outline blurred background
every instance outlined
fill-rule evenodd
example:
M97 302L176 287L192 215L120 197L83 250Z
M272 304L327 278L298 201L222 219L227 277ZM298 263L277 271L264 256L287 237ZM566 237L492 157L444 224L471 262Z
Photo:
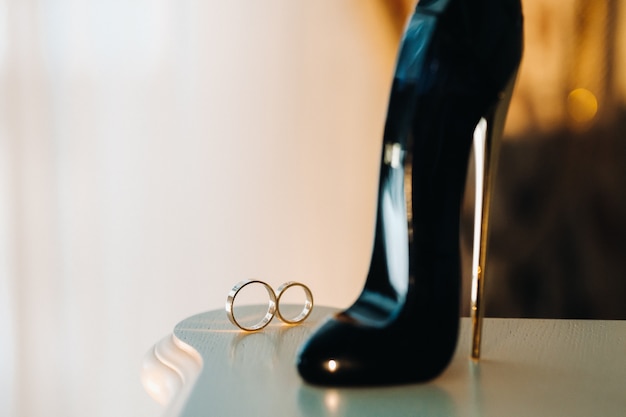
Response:
M150 1L8 0L0 1L0 416L158 416L163 410L146 394L138 378L144 354L182 319L203 311L222 308L228 289L242 278L260 278L275 286L292 278L309 284L319 305L348 306L360 292L370 257L382 130L398 41L415 1L383 0ZM496 185L487 288L487 316L610 319L626 319L626 75L626 3L620 0L524 0L526 48L506 128ZM464 262L464 314L468 314L474 175L470 164L460 238Z
M488 272L491 278L486 285L486 315L505 317L532 317L626 319L626 2L618 0L595 1L585 0L523 0L526 45L519 78L511 105L496 181ZM467 204L464 216L464 254L471 254L472 208ZM470 182L466 191L466 202L473 199Z

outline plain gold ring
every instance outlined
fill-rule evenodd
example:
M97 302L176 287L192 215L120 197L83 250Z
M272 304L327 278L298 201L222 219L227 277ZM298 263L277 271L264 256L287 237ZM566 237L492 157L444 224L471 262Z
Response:
M245 280L239 282L232 288L227 297L225 308L229 321L242 330L251 332L260 330L267 326L274 316L277 311L277 298L272 288L265 282L258 280ZM239 292L245 287L252 284L259 284L264 286L269 296L268 308L264 317L257 323L249 327L242 325L236 320L233 309L234 300Z
M306 285L295 281L284 282L278 289L276 296L276 314L279 319L285 323L290 324L297 324L305 320L311 312L313 308L313 298L312 293ZM288 319L281 314L280 307L280 301L283 294L290 288L295 286L303 287L302 288L305 294L306 299L302 310L296 317Z

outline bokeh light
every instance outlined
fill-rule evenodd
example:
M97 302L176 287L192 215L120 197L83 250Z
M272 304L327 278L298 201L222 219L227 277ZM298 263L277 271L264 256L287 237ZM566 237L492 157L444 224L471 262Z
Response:
M590 90L583 88L576 88L569 93L567 100L567 109L570 116L574 121L581 123L586 123L592 120L596 116L598 109L598 101L595 95Z

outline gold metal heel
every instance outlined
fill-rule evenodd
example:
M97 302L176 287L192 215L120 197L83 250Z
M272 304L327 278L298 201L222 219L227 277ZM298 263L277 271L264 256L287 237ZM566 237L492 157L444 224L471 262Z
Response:
M472 340L471 357L476 360L480 359L483 320L484 314L484 291L489 230L489 220L494 180L498 159L502 134L516 78L515 73L502 93L499 101L486 117L481 118L475 129L473 142L475 161L475 200L472 269L471 304Z

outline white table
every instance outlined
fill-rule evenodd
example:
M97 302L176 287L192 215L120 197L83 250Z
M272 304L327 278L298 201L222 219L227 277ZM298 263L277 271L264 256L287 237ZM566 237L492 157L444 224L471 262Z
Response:
M341 389L314 387L301 382L294 364L296 349L321 319L336 309L316 306L306 323L298 326L284 326L276 319L261 332L244 333L233 327L222 309L201 313L181 321L170 335L158 342L145 358L142 371L142 380L147 391L164 405L164 417L214 416L219 417L375 416L380 417L406 416L415 417L441 416L546 417L593 417L626 416L626 321L522 319L485 319L481 361L475 363L470 358L470 318L462 318L460 338L453 362L441 376L429 383L390 387Z

